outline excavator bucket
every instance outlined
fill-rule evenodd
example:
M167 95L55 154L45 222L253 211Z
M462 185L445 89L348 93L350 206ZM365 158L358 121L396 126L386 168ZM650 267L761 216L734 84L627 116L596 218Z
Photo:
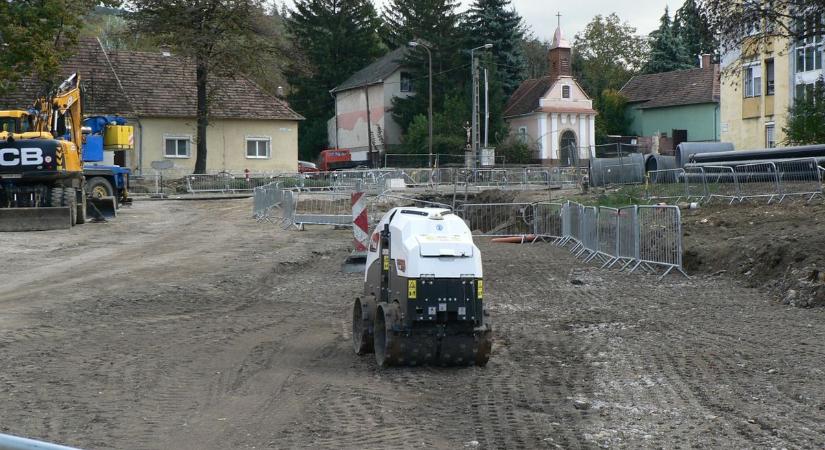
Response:
M67 229L72 228L70 207L38 207L36 208L0 208L0 232L39 231Z
M116 201L115 197L91 197L87 199L87 217L94 221L103 221L117 217L116 216Z

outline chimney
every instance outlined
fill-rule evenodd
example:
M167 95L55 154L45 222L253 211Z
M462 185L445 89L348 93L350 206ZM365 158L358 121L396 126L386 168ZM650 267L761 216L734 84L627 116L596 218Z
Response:
M708 69L712 68L711 58L711 54L704 53L706 54L700 54L700 67L704 69Z

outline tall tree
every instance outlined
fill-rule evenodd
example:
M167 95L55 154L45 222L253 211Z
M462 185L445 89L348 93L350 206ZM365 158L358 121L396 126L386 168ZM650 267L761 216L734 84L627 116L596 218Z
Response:
M658 29L650 34L650 58L644 68L644 73L658 73L686 69L693 67L693 59L689 54L681 38L674 32L668 8L665 6L665 11L660 20L660 25Z
M522 39L520 44L525 60L525 76L530 79L545 76L549 71L549 62L547 54L550 48L550 42L536 38L531 33Z
M674 33L682 40L689 56L693 58L696 66L699 60L698 56L702 54L714 54L718 53L718 45L711 30L707 19L699 8L695 0L685 0L684 4L677 10L674 17L673 26Z
M710 29L719 40L721 54L733 51L741 55L740 58L749 58L757 48L767 44L774 38L788 39L792 42L798 38L807 38L823 32L821 27L802 26L801 20L825 17L825 0L806 0L737 1L725 0L699 0L699 7L708 22Z
M584 31L577 34L574 39L573 72L585 90L594 101L594 107L598 112L595 125L597 142L602 143L608 134L625 134L628 124L624 115L625 100L617 91L634 75L639 72L647 57L647 44L644 38L636 35L636 29L613 13L605 17L598 15L593 18Z
M83 25L82 17L99 3L112 5L120 2L113 0L102 1L88 0L16 0L12 1L0 1L0 67L0 93L11 91L22 76L31 75L47 84L57 75L60 58L70 52Z
M521 18L512 5L511 0L475 0L471 5L465 17L465 23L470 49L489 43L493 44L492 54L493 58L492 63L497 66L498 81L501 85L504 94L509 96L524 79L526 67L526 60L522 49L521 42L525 35L525 27Z
M782 129L786 136L784 144L789 145L797 145L820 144L825 142L825 83L821 76L811 89L801 98L796 99L796 103L789 109L787 125Z
M647 44L644 39L636 34L637 30L626 22L622 22L618 15L614 13L607 16L596 15L581 33L575 34L574 43L573 72L583 88L592 96L597 97L606 89L618 90L634 75L639 72L647 57Z
M312 159L327 145L327 120L334 116L334 100L328 92L380 56L386 49L381 43L378 33L381 23L373 4L368 0L298 0L288 17L287 29L301 53L293 57L288 72L291 85L289 99L292 107L307 118L299 131L299 151L303 158Z
M211 98L209 86L209 80L217 76L235 76L239 67L251 66L259 54L277 51L262 38L257 20L264 12L263 0L129 0L133 10L129 15L132 21L133 31L160 37L178 51L192 58L195 63L197 99L197 128L195 173L206 173L207 151L207 127L209 123Z
M460 17L457 11L458 0L391 0L383 12L386 40L392 48L407 46L410 41L422 41L430 48L432 55L433 85L433 112L443 111L446 98L450 95L462 92L468 81L469 66L469 55L461 50L468 48L459 28ZM407 53L404 63L414 80L414 90L417 94L406 98L396 98L393 102L393 116L405 132L417 115L426 115L428 106L428 59L426 51L417 49Z

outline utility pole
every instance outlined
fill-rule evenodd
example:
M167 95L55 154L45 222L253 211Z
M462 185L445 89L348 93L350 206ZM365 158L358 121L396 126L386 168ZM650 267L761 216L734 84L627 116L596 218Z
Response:
M486 67L484 70L485 108L485 112L484 135L484 144L483 148L488 148L489 126L489 120L490 116L489 111L489 89L488 74L488 70Z
M478 167L479 163L479 119L478 115L479 107L479 87L478 64L478 59L473 56L472 63L472 149L475 159L474 167Z
M480 123L479 112L480 108L479 101L479 63L473 52L479 49L491 49L493 45L488 43L470 50L471 60L472 97L472 151L475 158L475 162L474 166L478 167L480 163Z

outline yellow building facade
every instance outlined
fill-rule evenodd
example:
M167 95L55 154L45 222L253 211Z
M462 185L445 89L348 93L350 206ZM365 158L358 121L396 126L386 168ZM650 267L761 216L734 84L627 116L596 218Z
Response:
M779 37L746 41L739 51L730 52L722 57L721 110L721 141L732 142L737 150L779 147L785 146L786 137L783 129L787 123L790 108L813 91L813 85L825 75L825 36L823 32L825 25L821 16L797 17L791 29L798 33L796 38Z
M785 138L782 130L786 123L789 108L793 101L793 91L792 87L794 62L791 56L793 49L789 40L777 38L766 44L755 44L740 53L723 57L720 105L720 141L733 143L737 150L780 147Z

